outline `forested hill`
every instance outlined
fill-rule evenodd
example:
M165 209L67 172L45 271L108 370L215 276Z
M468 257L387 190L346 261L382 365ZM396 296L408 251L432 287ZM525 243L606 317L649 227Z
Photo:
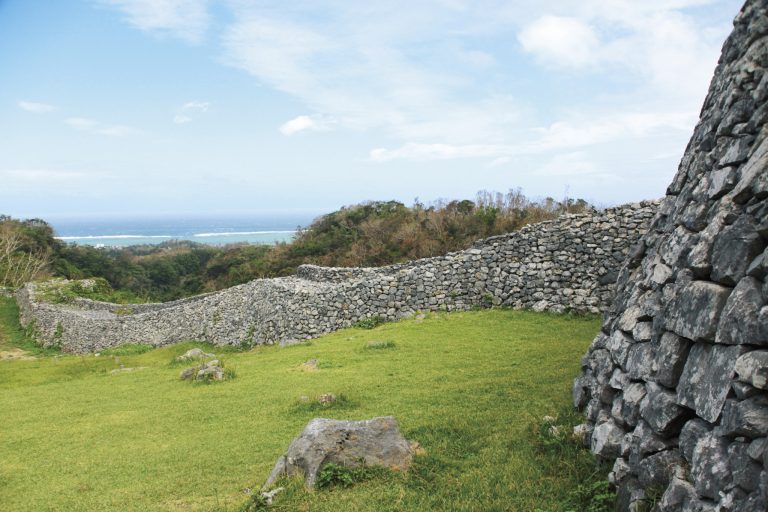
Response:
M554 218L565 212L579 213L593 208L584 200L529 200L518 189L506 193L480 192L475 200L440 201L428 206L416 201L411 207L395 201L374 201L346 207L318 218L308 227L299 231L294 241L270 246L257 245L209 246L187 242L172 241L157 245L108 249L66 244L55 239L53 229L41 219L19 220L0 216L0 285L15 287L30 277L58 276L73 279L92 277L103 277L109 284L94 298L119 301L134 300L164 301L236 285L257 278L291 275L300 264L311 263L328 266L377 266L443 254L468 247L475 240L520 229L524 225Z

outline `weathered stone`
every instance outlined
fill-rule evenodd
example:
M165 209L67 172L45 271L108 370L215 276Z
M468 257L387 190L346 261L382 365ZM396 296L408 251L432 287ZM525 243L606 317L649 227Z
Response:
M743 354L738 358L735 364L735 372L739 381L749 384L759 389L768 389L768 350L755 350Z
M363 463L368 466L381 466L397 470L406 470L410 464L415 448L400 433L397 421L392 417L378 417L370 420L356 421L336 420L317 418L310 421L300 435L292 442L285 455L280 456L264 486L266 490L281 476L303 475L308 488L314 488L320 469L327 463L333 463L347 467L355 467Z
M646 387L647 393L641 405L641 416L658 434L667 435L677 432L690 415L688 411L676 403L676 398L674 393L653 382L647 382Z
M617 364L624 368L626 367L626 362L630 347L635 343L633 339L620 330L616 330L610 337L607 343L607 348L616 364Z
M654 487L666 487L671 479L675 474L678 468L682 467L684 463L678 451L673 449L664 451L650 455L641 461L638 468L638 477L640 482L645 488Z
M748 384L737 381L732 381L731 386L738 400L742 400L754 396L759 395L762 391Z
M679 478L672 478L667 488L654 509L655 512L678 512L684 510L685 507L697 498L695 488L688 482Z
M622 395L619 416L626 425L634 426L638 423L640 416L641 405L646 393L645 386L641 383L631 383L624 388Z
M621 444L625 431L622 429L611 419L595 427L592 434L591 445L591 451L600 458L608 459L617 457L620 453Z
M714 341L721 313L732 289L705 281L692 281L681 288L666 309L665 313L667 329L672 331L681 336L693 340L705 340Z
M741 401L731 400L727 400L723 409L723 415L721 423L721 428L724 435L744 435L754 438L768 435L768 396L764 395L759 395Z
M715 422L719 416L728 393L736 361L744 350L742 346L711 345L704 343L696 343L691 349L677 388L677 400L679 404L695 410L698 415L709 422Z
M732 483L731 471L728 461L728 438L721 437L712 432L701 436L694 449L691 464L691 474L697 494L712 499L719 499L719 492L727 490Z
M642 343L636 343L629 348L626 365L626 370L631 380L640 380L649 376L654 362L654 347L649 341Z
M609 385L614 389L618 390L622 390L626 388L630 384L630 380L628 374L624 372L619 368L616 368L613 372L609 381ZM644 388L643 391L644 394Z
M748 454L749 444L737 441L731 444L728 448L729 466L732 473L733 483L737 485L748 493L757 489L760 483L760 474L762 470L762 465L755 462Z
M625 459L621 458L617 458L613 466L612 471L608 474L608 479L611 484L615 486L619 486L625 479L630 473L630 468Z
M635 429L631 434L630 443L630 449L634 454L639 454L641 458L647 455L670 449L677 445L676 438L666 438L656 434L647 422L640 420Z
M578 378L574 380L572 391L572 396L574 407L580 411L587 403L589 399L588 391L583 378Z
M712 425L699 418L694 418L685 423L681 430L679 437L679 447L684 458L690 463L693 458L693 453L698 440L708 433L712 431Z
M199 367L192 367L184 369L180 373L179 378L182 380L188 380L194 378L199 370Z
M752 440L749 446L747 451L750 458L754 460L762 463L763 458L765 453L768 448L768 438L764 438L766 437Z
M713 280L729 285L734 285L744 276L749 265L765 248L765 243L756 230L756 223L748 216L742 215L731 225L726 227L716 239L713 247L711 276Z
M755 278L745 277L739 281L737 286L730 295L722 312L716 338L716 343L731 344L768 344L768 339L761 339L758 320L759 312L764 303L761 290L761 285Z
M672 388L676 387L683 370L690 348L690 341L680 337L671 332L665 332L661 337L658 348L655 354L652 376L655 381L667 387Z
M635 341L640 342L646 342L651 340L653 336L653 322L638 322L635 326L632 332L632 337Z
M630 476L617 488L616 511L641 512L639 507L644 504L646 497L646 493L638 479Z
M176 359L180 361L186 360L201 359L207 359L214 358L216 354L207 353L199 348L194 348L189 350L182 355Z

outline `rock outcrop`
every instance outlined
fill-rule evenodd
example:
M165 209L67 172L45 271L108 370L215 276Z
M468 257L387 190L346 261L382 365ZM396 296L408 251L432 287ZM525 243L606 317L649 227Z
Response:
M652 223L620 273L615 298L583 362L583 372L573 385L574 404L585 411L587 423L577 429L596 455L615 462L611 479L619 488L620 509L634 511L650 488L664 490L656 511L765 511L768 488L768 397L766 381L768 374L768 143L768 0L748 0L734 23L734 30L726 42L698 123L676 175Z
M260 279L222 291L162 304L118 305L76 298L71 304L49 304L38 299L35 283L25 286L17 294L23 324L33 330L40 344L61 346L67 352L89 352L126 343L168 344L184 340L198 340L220 345L284 343L316 337L372 317L394 320L422 311L450 311L497 305L553 311L599 312L609 303L619 268L630 246L645 232L658 204L647 202L587 214L565 215L555 220L532 225L514 233L481 240L468 250L381 268L325 268L308 265L299 268L295 277Z

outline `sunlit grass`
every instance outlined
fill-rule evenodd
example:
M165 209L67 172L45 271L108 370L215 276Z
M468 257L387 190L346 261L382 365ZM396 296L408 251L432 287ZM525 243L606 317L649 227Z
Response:
M568 443L556 449L542 445L539 433L543 415L560 416L560 422L573 423L577 418L564 415L570 400L570 385L579 368L579 359L599 327L597 319L500 310L435 315L380 326L372 330L352 328L314 340L311 344L286 347L260 347L247 352L226 351L227 366L235 369L238 378L208 386L192 386L178 380L179 369L168 362L195 345L221 356L223 349L188 342L147 352L145 347L126 348L97 356L61 356L0 363L0 503L7 510L237 510L246 502L245 488L259 488L278 457L311 418L318 416L356 420L394 414L407 438L418 441L424 449L409 472L371 479L351 487L306 493L297 481L275 500L275 510L485 510L556 511L577 510L569 501L579 484L599 478L590 455ZM337 406L319 408L302 403L301 397L315 397L326 392L345 397ZM319 371L303 371L299 368L308 359L318 359ZM370 350L369 342L387 342L388 350ZM122 366L136 371L111 373Z

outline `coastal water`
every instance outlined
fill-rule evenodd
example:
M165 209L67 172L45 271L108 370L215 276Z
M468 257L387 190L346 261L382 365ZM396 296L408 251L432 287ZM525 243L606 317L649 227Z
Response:
M236 243L269 244L292 241L298 227L307 227L315 216L311 214L249 215L229 215L138 216L81 217L53 218L47 219L54 229L56 237L64 242L99 247L120 247L132 245L157 244L172 240L186 240L209 245L223 245Z

